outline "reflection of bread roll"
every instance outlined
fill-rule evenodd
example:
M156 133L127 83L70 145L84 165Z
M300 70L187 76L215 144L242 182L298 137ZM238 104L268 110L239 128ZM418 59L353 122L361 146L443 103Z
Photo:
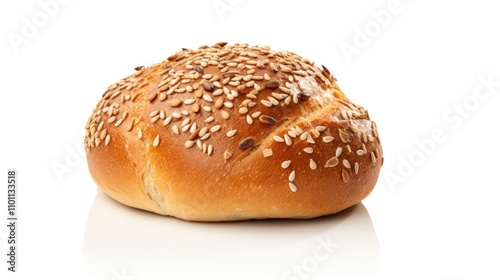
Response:
M185 49L171 56L164 62L147 67L136 67L137 72L110 86L89 118L85 142L90 172L98 186L111 197L126 205L188 220L213 221L270 218L308 218L335 213L356 204L368 195L375 185L383 161L381 148L375 123L370 120L366 110L347 99L326 67L321 70L310 62L291 52L271 50L265 47L220 43L210 47L204 46L196 50Z

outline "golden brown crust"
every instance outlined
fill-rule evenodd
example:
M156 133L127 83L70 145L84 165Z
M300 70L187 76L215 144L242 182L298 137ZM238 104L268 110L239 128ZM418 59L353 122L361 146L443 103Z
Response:
M246 44L229 46L220 43L210 47L202 47L196 50L184 50L171 56L164 62L148 67L138 67L136 73L109 87L88 121L85 143L90 172L96 182L107 194L126 205L188 220L209 221L273 218L308 218L335 213L356 204L368 195L376 183L382 162L382 151L375 124L364 109L350 102L338 87L334 78L324 66L322 71L312 63L291 52L275 52L266 47L250 47Z

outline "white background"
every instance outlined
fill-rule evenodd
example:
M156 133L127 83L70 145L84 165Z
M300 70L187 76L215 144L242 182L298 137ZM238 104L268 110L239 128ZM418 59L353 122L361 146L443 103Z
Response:
M498 199L500 78L499 10L494 1L285 1L214 0L196 1L60 1L48 8L43 6L50 0L4 1L0 4L1 122L0 168L3 187L0 195L2 223L0 229L1 279L105 279L109 280L194 279L436 279L441 280L500 279L500 206ZM190 223L122 207L98 191L87 170L85 158L81 153L85 121L108 85L133 72L135 66L160 62L183 47L193 48L221 41L244 42L290 50L328 67L350 99L368 109L378 125L384 150L385 161L378 184L371 195L356 207L338 215L307 221L269 221L214 224ZM6 170L17 167L19 177L18 194L18 270L16 274L7 271ZM493 81L488 90L483 81Z

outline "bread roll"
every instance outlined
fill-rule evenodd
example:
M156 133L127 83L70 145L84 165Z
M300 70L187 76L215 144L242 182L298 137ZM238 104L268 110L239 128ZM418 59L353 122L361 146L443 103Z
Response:
M105 193L125 205L191 221L221 221L274 218L311 218L335 213L354 205L366 197L375 186L383 160L381 147L376 126L365 109L351 102L338 87L335 79L326 67L318 68L310 61L288 51L274 51L269 48L244 44L229 45L218 43L212 46L203 46L195 50L183 49L162 62L148 67L136 67L135 73L108 87L87 122L85 142L89 170L95 182Z

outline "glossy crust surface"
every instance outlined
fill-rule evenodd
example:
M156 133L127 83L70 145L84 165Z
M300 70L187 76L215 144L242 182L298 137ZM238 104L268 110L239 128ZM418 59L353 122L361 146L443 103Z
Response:
M219 43L212 46L203 46L194 50L184 49L160 63L147 67L137 67L135 73L110 86L105 92L87 122L85 144L89 169L94 180L103 191L118 201L129 206L193 221L219 221L273 218L309 218L336 213L358 203L370 193L376 183L383 160L381 147L375 123L370 120L366 110L350 101L338 87L335 79L326 67L319 68L309 61L289 51L274 51L267 47Z

